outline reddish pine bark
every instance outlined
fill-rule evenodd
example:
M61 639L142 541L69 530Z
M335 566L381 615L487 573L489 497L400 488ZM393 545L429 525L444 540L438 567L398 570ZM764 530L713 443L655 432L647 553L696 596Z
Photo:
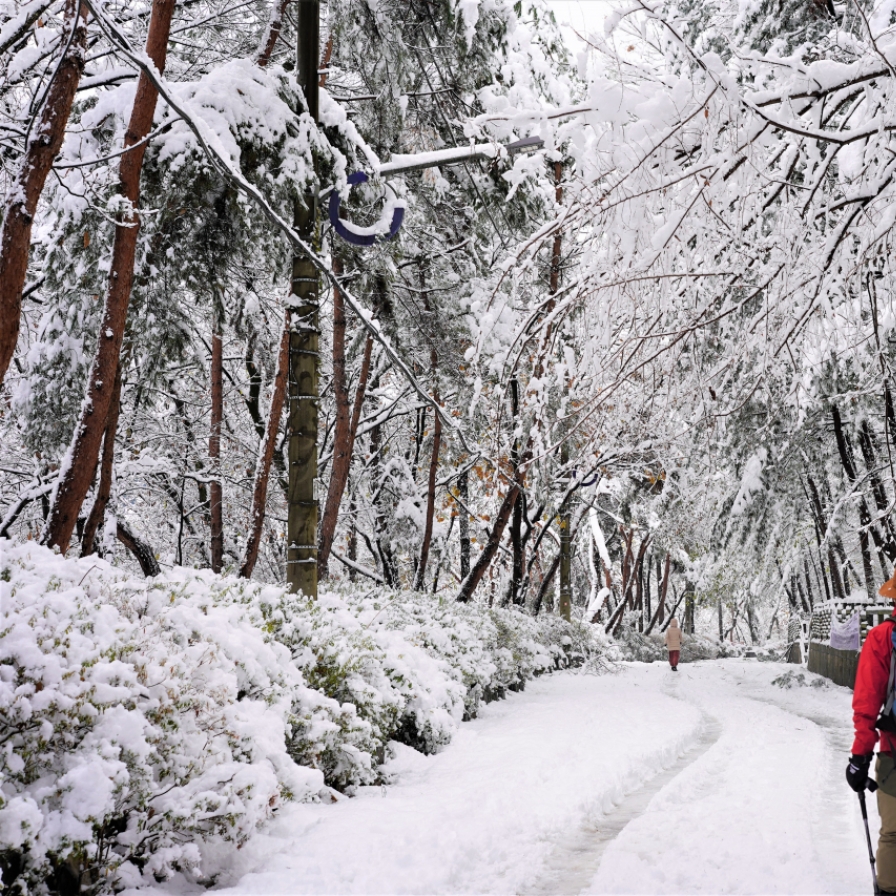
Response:
M140 220L136 211L139 207L141 170L146 147L143 141L150 133L157 100L157 90L141 71L124 145L133 149L122 154L119 169L119 191L129 210L122 213L116 226L107 292L97 345L86 388L86 399L49 513L42 538L43 543L67 551L77 518L93 477L106 424L118 365L132 286ZM154 0L145 51L159 72L164 70L168 40L175 0Z
M210 498L210 542L211 564L213 572L220 573L223 567L224 542L223 529L223 492L220 462L220 445L223 420L223 343L220 324L216 324L215 331L212 336L211 353L211 426L209 438L209 453L212 476L209 486Z
M272 10L268 25L255 61L259 67L266 68L270 61L274 49L280 36L286 7L291 0L276 0Z
M345 304L341 291L337 286L333 292L332 360L333 367L332 386L334 396L335 412L333 449L329 486L320 528L317 563L319 580L328 576L328 560L334 538L339 506L344 489L351 458L349 442L350 416L350 404L346 379L346 367L345 350L347 323ZM338 277L343 273L342 259L334 253L332 264L333 273Z
M19 333L23 290L27 273L32 227L37 205L53 162L61 147L74 98L84 68L87 8L78 0L66 0L62 41L64 47L74 28L74 33L49 89L40 117L22 159L17 177L11 187L0 236L0 386L13 357Z
M103 449L100 467L100 476L95 500L87 520L82 537L82 557L94 553L96 535L102 522L111 493L116 435L120 411L120 400L122 381L122 364L120 363L117 370L103 443Z
M270 471L279 431L286 390L289 354L290 313L287 310L285 323L280 345L277 368L272 389L271 399L267 423L256 470L247 542L239 576L246 578L250 578L257 560L264 520Z
M345 372L345 336L347 323L344 300L339 290L334 288L333 349L333 386L336 409L333 455L329 485L320 528L318 551L318 578L325 578L328 574L328 562L332 549L341 504L348 481L354 445L369 374L373 343L368 335L352 409L349 415L349 400ZM338 259L334 258L334 273L342 274L342 266Z

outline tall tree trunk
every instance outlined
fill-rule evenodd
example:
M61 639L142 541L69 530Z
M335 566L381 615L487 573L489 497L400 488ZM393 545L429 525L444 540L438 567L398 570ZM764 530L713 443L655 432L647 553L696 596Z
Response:
M541 582L533 607L533 616L538 615L549 589L552 585L553 580L561 561L561 554L558 552L553 559Z
M211 504L210 509L210 549L212 570L217 574L223 570L224 547L223 522L223 490L220 457L220 448L223 419L223 342L220 321L216 321L211 343L211 423L208 451L212 476L209 486Z
M559 566L560 574L559 604L558 609L560 616L568 622L571 618L572 587L571 582L572 554L572 519L568 508L565 508L560 517L560 548L559 552L560 562Z
M571 499L568 495L560 512L560 536L559 567L560 581L558 610L562 618L569 621L571 617L572 587L572 526ZM562 245L562 232L558 229L553 239L549 279L549 293L551 297L548 314L553 310L555 296L559 288ZM555 185L555 199L558 205L562 203L563 194L562 183L562 162L558 161L553 164ZM569 446L566 438L561 445L560 463L564 471L569 461ZM545 337L544 345L547 346L550 336L550 328ZM539 379L542 373L539 369L538 373Z
M823 585L825 593L825 599L828 601L832 600L832 587L828 580L828 576L824 567L824 561L820 550L817 551L818 557L813 559L813 568L815 569L816 575L821 581Z
M328 571L328 561L337 523L339 506L348 476L351 460L350 431L350 405L346 373L346 337L347 319L345 305L341 291L338 287L333 290L332 358L333 373L332 382L335 410L334 436L329 486L320 528L317 563L319 579L326 578ZM332 269L337 278L343 274L342 258L335 251L332 260Z
M106 423L120 355L132 285L140 221L137 211L139 207L141 170L146 148L145 138L150 134L157 100L157 91L142 71L139 77L132 111L124 142L125 148L134 147L122 155L119 167L119 192L129 210L121 213L116 226L104 312L81 414L42 536L42 542L66 552L81 507L92 480ZM145 52L158 71L164 71L169 33L176 0L154 0Z
M671 557L669 553L666 553L664 568L658 601L657 609L647 629L646 634L649 635L658 622L662 625L665 608L667 591L671 565Z
M434 414L434 429L432 449L427 484L427 493L426 514L415 581L415 590L423 590L425 585L425 576L431 544L434 519L436 483L442 434L442 422L440 414ZM439 402L439 392L436 388L433 393L434 401ZM435 352L433 351L434 365L435 363Z
M66 0L62 31L60 38L63 54L20 163L18 173L10 187L0 235L0 387L15 351L20 326L22 295L27 274L32 227L37 205L54 160L62 145L74 98L85 64L87 8L78 0Z
M804 573L806 585L806 589L808 597L809 609L811 611L814 605L814 597L811 580L809 564L808 559L804 553L803 559Z
M799 574L794 574L792 577L792 587L800 597L800 601L802 606L803 612L807 614L811 612L811 606L806 597Z
M289 480L287 536L287 584L291 592L304 594L316 599L318 592L318 534L317 459L319 384L319 302L320 282L319 273L311 258L298 252L293 259L291 290L292 329L290 340L290 370L288 386ZM296 73L303 91L308 112L316 123L319 119L319 58L320 0L304 0L298 4L297 51ZM312 186L295 206L295 229L306 244L313 245L317 235L317 192Z
M524 549L522 527L524 511L524 493L521 493L513 508L510 530L510 537L512 553L512 569L509 593L510 603L514 605L521 604L524 599L523 586L525 567ZM519 392L519 381L515 376L510 383L511 407L511 417L514 430L518 427L520 411ZM519 437L515 433L511 454L511 461L515 478L518 478L520 451Z
M869 601L873 603L876 597L875 581L871 561L869 538L869 531L872 527L870 513L864 495L858 491L859 500L858 505L860 522L859 539L862 558L864 578ZM834 427L836 440L842 464L849 480L853 486L857 486L858 475L850 442L848 436L843 427L838 405L831 403L831 415Z
M808 474L805 481L808 498L816 520L816 535L820 552L822 550L828 527L828 522L819 490L812 476ZM845 592L831 539L828 539L827 549L829 569L833 588L836 596L840 601L845 600Z
M470 573L462 583L457 598L457 602L468 602L488 569L499 547L501 539L521 490L519 482L513 482L506 493L485 546L477 559L476 563Z
M391 587L395 587L398 583L398 578L392 553L382 496L384 491L381 480L382 472L382 437L381 424L377 421L370 429L370 447L372 459L371 469L374 480L374 509L375 517L374 526L376 545L384 581ZM378 376L372 385L374 389L378 389Z
M95 538L103 519L111 494L113 478L116 433L120 414L120 402L122 382L122 362L117 369L104 437L99 480L96 497L87 520L82 537L82 556L87 556L95 552Z
M878 474L876 457L878 450L875 437L867 420L863 420L859 430L859 441L877 511L882 522L883 534L876 525L872 527L871 532L874 539L884 580L890 578L892 566L896 561L896 537L888 514L889 502L885 487Z
M685 603L684 629L686 633L693 634L695 623L694 617L695 605L693 587L690 583L686 583L684 592L682 596Z
M643 539L636 557L633 552L633 545L634 529L630 529L627 535L623 532L626 539L626 554L623 563L623 593L616 625L612 632L617 636L621 630L624 619L624 608L628 606L634 610L636 603L636 588L645 552L650 541L650 534L646 535ZM627 598L627 594L632 596Z
M289 363L290 317L288 310L281 338L276 371L272 387L268 418L261 444L254 480L253 497L249 520L249 531L243 559L239 573L241 577L250 578L257 560L264 521L270 471L280 429L280 424L285 396L288 367Z
M349 506L349 517L351 521L348 545L348 559L353 563L357 563L357 557L358 535L356 522L357 510L356 498L353 492ZM350 581L355 582L357 575L356 571L351 565L349 568L349 577Z
M333 389L336 408L333 451L329 484L321 523L318 550L318 578L326 578L328 574L328 561L332 548L342 500L348 481L356 434L370 370L373 342L371 336L367 336L353 407L350 407L347 383L345 350L347 321L344 300L340 291L337 287L333 293ZM342 274L342 264L339 256L334 256L333 269L337 276Z

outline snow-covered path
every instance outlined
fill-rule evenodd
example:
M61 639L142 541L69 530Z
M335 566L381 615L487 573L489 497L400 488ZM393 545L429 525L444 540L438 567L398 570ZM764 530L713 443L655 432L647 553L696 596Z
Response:
M745 893L870 893L870 877L856 798L843 782L844 761L849 749L850 691L841 688L777 687L769 682L794 666L730 660L682 666L677 676L661 665L627 665L615 676L557 675L538 680L528 691L486 708L481 718L463 726L454 742L441 754L427 758L401 747L392 766L397 782L330 805L301 805L288 808L267 833L236 855L225 858L219 893L241 894L358 893L368 894L485 893Z

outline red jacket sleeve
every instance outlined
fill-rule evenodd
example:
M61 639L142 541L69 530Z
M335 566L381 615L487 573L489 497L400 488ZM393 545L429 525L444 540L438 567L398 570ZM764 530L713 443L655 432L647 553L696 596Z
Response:
M855 738L852 750L853 755L865 755L873 752L878 736L875 723L886 700L890 668L891 641L892 623L887 622L874 627L867 636L860 655L855 684L853 699Z

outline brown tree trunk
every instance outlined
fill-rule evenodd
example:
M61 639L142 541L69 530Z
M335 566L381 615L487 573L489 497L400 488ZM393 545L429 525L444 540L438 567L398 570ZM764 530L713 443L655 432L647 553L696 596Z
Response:
M290 0L275 0L271 12L267 27L256 55L256 64L262 68L266 68L269 63L281 33L286 8Z
M103 519L111 493L113 474L116 435L120 411L120 401L122 381L122 366L120 362L116 375L104 437L99 480L96 497L87 520L82 538L82 556L91 555L95 550L95 538Z
M488 539L469 575L462 582L456 601L461 602L468 602L488 569L499 547L501 539L522 488L521 482L517 479L512 481L503 501ZM525 475L525 469L532 456L531 438L517 466L517 475L521 477Z
M280 345L277 368L273 384L268 419L261 445L255 476L247 542L239 575L245 578L250 578L257 560L264 519L270 470L276 446L286 391L286 385L289 360L289 334L290 330L289 311L287 314Z
M497 515L490 535L471 572L462 583L457 598L457 602L468 602L472 597L473 593L488 569L491 562L497 552L501 539L521 490L519 483L514 482L508 490Z
M317 562L319 580L328 577L328 561L335 533L339 507L346 483L351 460L350 433L350 406L346 376L346 359L345 355L347 320L345 305L341 291L338 287L333 289L332 362L333 367L332 384L335 408L334 436L329 485L320 527ZM333 273L338 277L342 275L344 269L341 257L334 253L332 264Z
M553 580L561 561L561 553L558 551L551 563L542 580L533 607L533 615L538 616L548 591L552 584Z
M76 91L83 71L85 61L87 8L78 0L66 0L63 29L60 38L63 47L68 44L47 94L44 104L21 161L18 173L11 187L0 234L0 386L14 354L20 326L22 295L27 273L32 227L37 205L53 162L61 147Z
M133 278L140 221L137 212L140 196L140 178L146 143L141 142L150 134L158 93L145 74L141 72L125 140L125 148L135 147L122 155L119 167L119 191L131 210L121 213L116 228L104 312L86 390L86 397L59 486L46 523L42 542L66 552L81 507L92 480L107 419L123 338ZM146 54L160 72L164 70L168 39L175 0L154 0L146 46Z
M348 411L348 393L345 380L345 307L338 290L334 290L333 383L336 411L333 454L330 480L320 530L318 553L318 578L325 578L328 574L328 561L333 545L341 504L347 485L355 441L370 371L373 346L373 337L367 337L350 417ZM337 337L337 320L341 316L341 334ZM337 338L341 341L337 350Z
M213 572L220 573L223 567L224 551L223 520L223 491L220 460L220 447L223 418L223 343L220 322L216 322L211 345L211 425L209 439L209 454L212 477L209 484L210 504L210 542L211 564Z
M666 599L671 563L671 555L667 553L665 559L662 581L657 609L647 629L646 634L649 635L657 623L662 623L665 609Z

